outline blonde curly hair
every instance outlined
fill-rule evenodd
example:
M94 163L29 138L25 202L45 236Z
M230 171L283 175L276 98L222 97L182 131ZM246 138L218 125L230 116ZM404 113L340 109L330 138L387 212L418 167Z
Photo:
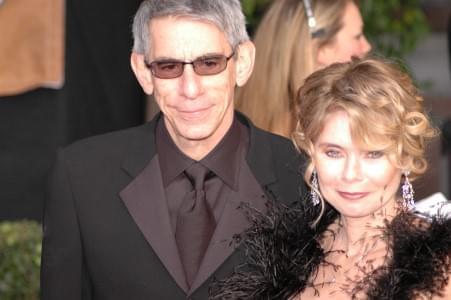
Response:
M402 71L396 63L380 58L353 58L351 62L334 64L316 72L308 77L298 93L296 103L297 124L293 139L298 149L311 157L315 140L320 134L324 126L324 121L329 114L340 110L346 112L349 117L352 138L364 147L381 150L393 157L392 162L396 167L410 172L410 177L414 179L425 172L428 164L424 156L427 141L438 134L438 130L433 127L423 107L423 99L408 74ZM314 167L310 160L305 173L305 181L309 184Z

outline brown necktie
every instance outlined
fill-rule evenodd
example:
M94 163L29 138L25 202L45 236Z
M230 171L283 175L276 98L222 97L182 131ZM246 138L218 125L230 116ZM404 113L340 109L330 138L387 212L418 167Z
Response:
M176 232L175 237L185 271L188 285L191 286L196 275L215 228L215 221L211 211L206 201L204 186L205 179L209 171L206 167L196 162L184 171L186 175L193 185L194 190L186 194L181 206L177 217Z

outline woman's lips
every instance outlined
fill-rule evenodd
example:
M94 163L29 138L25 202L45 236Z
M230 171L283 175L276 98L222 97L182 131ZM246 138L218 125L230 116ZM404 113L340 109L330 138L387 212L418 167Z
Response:
M343 198L351 200L358 200L368 195L370 193L366 192L348 192L338 191L338 194Z

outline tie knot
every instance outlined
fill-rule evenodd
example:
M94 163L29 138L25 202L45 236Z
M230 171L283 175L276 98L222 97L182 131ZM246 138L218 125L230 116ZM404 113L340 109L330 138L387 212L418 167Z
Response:
M195 162L185 170L185 172L188 178L191 182L196 191L202 190L204 185L204 182L207 176L210 171L209 169L198 162Z

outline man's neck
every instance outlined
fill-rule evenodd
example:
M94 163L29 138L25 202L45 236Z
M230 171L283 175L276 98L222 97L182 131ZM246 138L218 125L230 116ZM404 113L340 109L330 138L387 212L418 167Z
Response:
M209 154L222 140L227 133L230 129L232 125L233 121L233 114L231 120L224 123L219 126L213 133L213 134L205 138L197 140L195 139L188 139L175 133L167 126L166 127L171 138L182 153L194 160L199 161Z
M219 143L219 141L214 143L206 143L206 141L188 140L182 138L178 139L176 138L175 137L174 142L181 151L187 156L194 160L199 161L212 151L215 146Z

